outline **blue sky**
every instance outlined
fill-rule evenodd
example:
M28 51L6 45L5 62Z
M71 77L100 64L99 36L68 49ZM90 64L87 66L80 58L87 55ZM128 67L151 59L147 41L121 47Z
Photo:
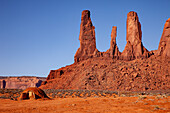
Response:
M157 49L162 33L165 22L170 16L170 10L169 3L170 5L170 0L0 0L0 75L35 75L42 76L46 77L49 73L51 69L57 69L64 66L74 63L74 55L79 47L79 34L80 26L81 12L86 9L91 11L91 17L93 24L95 27L97 48L101 51L105 51L109 49L110 43L110 37L112 26L118 26L117 43L120 51L123 51L126 44L126 23L127 13L131 11L137 12L142 26L142 41L144 46L149 50L153 50Z

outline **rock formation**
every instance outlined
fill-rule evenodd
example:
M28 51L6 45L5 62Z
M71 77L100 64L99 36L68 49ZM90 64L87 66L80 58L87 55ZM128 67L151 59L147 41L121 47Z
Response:
M64 72L60 77L56 78L52 78L52 73L49 74L49 79L42 83L41 87L39 88L46 89L74 89L103 90L132 91L136 91L157 90L164 90L169 89L170 78L169 77L170 70L170 66L168 62L170 62L170 58L165 59L165 62L159 55L158 57L153 55L149 58L145 59L136 59L131 61L117 60L110 58L101 57L97 57L90 59L84 60L78 63L59 69L60 71Z
M163 56L166 57L166 56L170 57L170 17L166 22L164 26L163 32L161 37L158 49L158 54Z
M121 54L117 46L116 40L117 34L117 27L115 26L112 27L111 37L110 46L109 50L106 51L106 53L109 53L110 57L113 58L118 58L120 55Z
M129 12L127 16L127 34L126 39L127 43L123 52L121 53L118 48L116 42L117 28L115 25L112 29L111 36L110 48L105 52L99 52L96 48L95 34L94 27L92 24L90 17L90 11L86 10L82 12L80 30L80 34L79 38L80 42L80 47L77 51L74 58L75 63L71 65L61 68L57 70L52 70L48 76L46 81L44 81L40 87L44 89L91 89L89 90L96 89L104 90L135 91L158 90L164 90L169 89L170 77L169 79L170 69L170 64L169 66L170 58L170 48L169 44L170 40L170 18L166 22L157 53L161 56L154 55L146 49L143 45L141 40L142 38L141 24L140 23L136 12ZM162 56L168 56L164 60ZM152 53L156 53L156 51L152 51Z
M122 56L121 54L122 59L127 60L132 60L136 58L145 57L149 57L149 53L148 51L143 45L141 41L142 37L141 25L139 21L138 16L136 12L135 12L132 11L127 14L127 21L126 25L127 29L126 38L127 43L124 50L123 49Z
M23 76L21 77L0 77L0 88L15 89L25 89L29 87L38 87L40 86L42 81L45 81L46 78L44 77L35 77Z
M95 34L95 30L94 30L95 28L92 23L90 16L90 11L86 10L85 9L82 13L81 19L80 32L79 37L80 43L80 47L77 51L74 57L74 61L77 62L93 57L93 55L96 50L96 43Z
M83 60L87 60L88 58L99 57L108 57L125 60L132 60L138 58L145 57L143 58L148 58L150 55L149 51L144 47L141 40L142 36L141 25L139 21L137 13L132 11L128 13L127 18L127 35L126 37L127 43L123 52L121 53L118 48L116 42L117 31L117 27L115 26L113 26L111 36L110 48L105 52L99 52L97 48L96 49L95 33L94 29L95 29L91 21L90 15L90 11L86 10L85 9L82 13L80 29L80 33L79 37L80 43L80 47L77 51L74 57L74 59L75 63L79 62Z

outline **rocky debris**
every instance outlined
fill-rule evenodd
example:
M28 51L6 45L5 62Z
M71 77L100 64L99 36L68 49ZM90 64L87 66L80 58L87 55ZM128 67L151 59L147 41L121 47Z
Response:
M164 26L163 32L161 37L158 49L158 53L156 54L164 56L166 57L166 56L170 57L170 17L166 22Z
M147 49L143 46L142 41L141 42L142 36L141 25L139 21L138 16L136 12L135 12L132 11L127 14L127 21L126 25L127 29L126 38L127 43L125 47L125 48L122 53L121 58L125 60L132 60L136 58L144 57L147 58L149 57L149 53Z
M95 51L99 51L96 48L95 30L95 28L92 23L90 16L90 11L86 10L85 9L82 13L81 19L80 32L79 37L80 43L80 47L77 51L74 57L74 61L77 62L84 60L85 60L92 57Z
M115 26L112 27L111 38L110 46L109 50L106 51L106 53L108 53L111 58L117 58L118 59L121 53L118 48L116 41L117 33L117 27Z
M88 59L63 68L62 69L64 73L58 78L50 79L46 80L46 82L40 86L42 89L78 89L97 90L130 91L139 91L160 90L164 90L169 89L169 85L170 81L169 75L170 65L169 67L170 58L164 59L163 61L162 56L154 56L154 55L146 59L136 59L131 61L115 60L111 58L96 57L92 59Z
M3 89L1 88L14 89L25 89L29 87L39 87L41 85L42 81L44 81L47 79L44 77L35 77L23 76L21 77L0 77L0 88Z

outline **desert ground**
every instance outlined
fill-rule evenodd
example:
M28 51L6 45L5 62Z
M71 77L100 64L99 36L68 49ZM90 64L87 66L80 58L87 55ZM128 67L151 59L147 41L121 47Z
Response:
M157 95L158 96L140 95L142 96L134 97L97 97L77 98L70 98L72 97L66 98L56 98L48 100L44 100L40 99L36 100L18 100L18 101L7 99L0 99L0 104L1 102L0 109L0 113L46 113L44 112L53 113L153 113L151 112L158 113L170 113L170 98L169 96L165 96Z

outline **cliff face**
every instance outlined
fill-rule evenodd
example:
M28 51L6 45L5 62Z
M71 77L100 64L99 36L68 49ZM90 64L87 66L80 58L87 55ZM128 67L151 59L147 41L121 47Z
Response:
M127 29L126 29L127 31L126 36L127 34L126 39L127 43L124 50L121 55L122 59L127 60L132 60L136 58L144 57L147 58L149 57L149 53L147 49L143 46L142 41L141 42L142 36L141 25L139 21L138 16L136 12L131 11L131 12L128 13L127 17L127 21L126 25Z
M80 28L80 33L79 37L80 43L80 49L79 47L74 57L74 62L76 63L81 61L86 60L90 58L99 57L104 57L119 58L119 57L121 53L120 53L116 43L117 29L117 27L115 26L113 26L111 34L111 38L110 47L106 52L100 52L96 47L95 30L94 30L95 28L92 23L90 16L90 11L86 10L85 9L82 13Z
M0 88L15 89L25 89L29 87L39 87L41 84L43 80L44 82L46 78L44 77L26 77L22 76L24 77L0 77Z
M169 64L170 60L170 56L169 52L170 48L169 44L170 40L169 41L170 33L170 18L166 21L162 36L160 42L158 50L150 52L144 47L141 40L142 36L141 25L137 13L132 11L128 13L127 18L127 34L126 39L127 43L122 53L120 52L116 43L117 27L115 26L112 27L110 47L106 52L101 52L97 50L96 46L94 26L92 24L90 17L90 11L86 10L82 12L79 38L80 42L80 47L77 51L74 57L75 63L69 66L63 67L57 70L52 70L48 76L46 81L42 83L41 88L49 89L53 88L60 89L90 89L113 90L128 90L126 91L164 90L169 89L170 78L169 77L170 71L170 66Z
M92 23L90 16L90 11L86 10L85 9L82 13L81 19L80 32L79 38L80 42L80 47L77 51L74 57L74 61L77 62L88 59L88 58L92 58L95 51L97 51L96 46L95 32L94 28L95 30L95 28Z
M163 32L161 37L158 49L158 54L163 56L166 57L170 57L170 17L166 22L164 26Z

